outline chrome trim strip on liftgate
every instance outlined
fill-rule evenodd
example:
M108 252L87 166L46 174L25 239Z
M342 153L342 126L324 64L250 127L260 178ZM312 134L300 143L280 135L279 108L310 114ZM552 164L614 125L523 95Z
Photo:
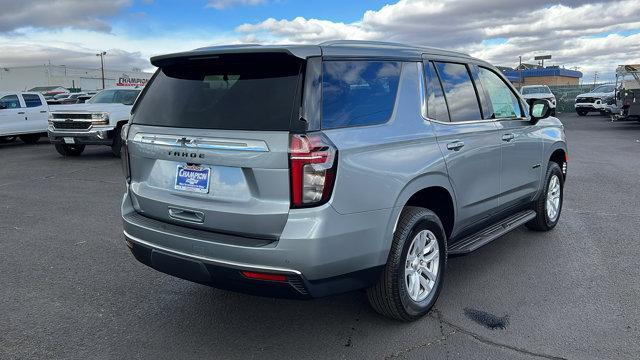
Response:
M269 149L265 141L260 140L234 139L220 138L196 137L189 137L173 135L169 135L142 133L137 133L131 141L140 143L176 147L183 147L197 149L224 150L263 152L268 152Z

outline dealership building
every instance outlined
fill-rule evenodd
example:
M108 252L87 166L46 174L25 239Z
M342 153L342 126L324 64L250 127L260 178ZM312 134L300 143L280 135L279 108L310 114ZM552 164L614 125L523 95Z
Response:
M543 67L535 65L523 64L514 69L505 67L498 67L508 79L516 86L535 85L562 86L572 86L579 85L581 79L583 75L580 71L572 70L555 66Z
M83 91L97 90L102 89L102 73L100 69L90 69L46 64L44 65L8 67L0 67L0 90L17 91L27 91L34 88L43 87L61 87L69 89L74 88ZM104 80L105 88L128 86L140 86L145 84L151 77L152 73L140 71L128 71L104 70Z

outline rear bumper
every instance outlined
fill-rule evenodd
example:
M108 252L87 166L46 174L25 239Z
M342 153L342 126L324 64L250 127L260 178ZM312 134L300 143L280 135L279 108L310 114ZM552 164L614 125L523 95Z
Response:
M295 298L305 298L318 297L368 287L375 283L386 261L389 246L387 232L392 209L345 215L339 214L328 204L315 209L302 209L291 211L286 225L279 239L267 243L263 240L209 232L206 238L189 228L182 232L179 226L145 218L136 213L127 194L123 199L122 209L125 239L136 259L162 272L199 283L229 290L260 295ZM281 282L247 279L242 275L242 271L285 275L288 280Z
M300 274L289 271L278 272L266 269L262 271L286 275L286 281L253 280L242 275L242 271L260 271L254 266L244 268L240 265L234 266L216 264L190 256L176 255L175 253L141 245L125 235L129 248L136 259L146 265L164 273L194 282L213 287L252 295L296 299L307 299L325 296L371 286L378 278L383 266L363 270L326 279L310 281Z
M93 126L86 130L64 130L56 129L49 125L47 132L49 139L51 143L64 143L64 138L73 138L75 144L94 145L106 145L111 146L113 142L113 134L114 126Z

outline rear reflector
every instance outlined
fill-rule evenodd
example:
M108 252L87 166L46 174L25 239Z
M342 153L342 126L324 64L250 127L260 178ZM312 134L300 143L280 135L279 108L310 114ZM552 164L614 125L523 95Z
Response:
M288 281L286 275L279 274L259 273L254 272L242 271L241 274L245 277L249 279L271 281L284 282Z

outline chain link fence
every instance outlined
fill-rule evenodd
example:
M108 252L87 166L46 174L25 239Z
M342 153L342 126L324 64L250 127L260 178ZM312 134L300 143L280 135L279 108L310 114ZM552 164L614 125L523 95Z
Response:
M556 112L574 112L575 110L574 106L577 95L589 92L596 87L602 85L610 85L614 83L600 83L596 84L571 85L557 86L548 86L556 98Z

